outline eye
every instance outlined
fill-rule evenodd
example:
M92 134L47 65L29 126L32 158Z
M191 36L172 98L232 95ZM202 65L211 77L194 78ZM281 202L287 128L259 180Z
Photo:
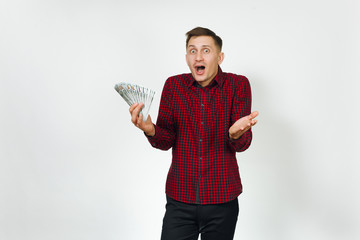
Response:
M191 49L190 52L191 54L195 54L196 52L196 50L195 49Z
M204 49L204 53L209 53L211 51L208 49Z

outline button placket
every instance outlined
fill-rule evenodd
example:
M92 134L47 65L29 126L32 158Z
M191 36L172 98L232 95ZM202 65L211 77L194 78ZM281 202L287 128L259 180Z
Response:
M204 145L203 147L204 141L203 143L204 137L204 120L205 104L205 100L204 91L201 91L200 94L200 112L199 117L200 115L199 122L200 123L199 130L200 130L199 133L199 178L201 178L202 169L203 165L203 155Z

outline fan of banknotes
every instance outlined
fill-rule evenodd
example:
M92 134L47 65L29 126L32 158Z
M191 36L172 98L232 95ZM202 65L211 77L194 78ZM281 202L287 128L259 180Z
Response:
M144 105L140 112L143 116L143 121L146 121L150 108L155 92L153 90L133 84L121 82L121 83L116 84L114 88L128 104L130 106L135 103L143 103Z

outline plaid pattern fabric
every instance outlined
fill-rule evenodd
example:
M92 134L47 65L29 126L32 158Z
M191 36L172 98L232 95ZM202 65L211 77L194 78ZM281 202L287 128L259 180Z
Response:
M199 188L201 204L215 204L227 202L236 198L242 191L242 187L235 153L246 150L250 145L252 138L251 128L238 139L232 142L228 135L228 129L238 119L251 113L251 91L249 82L246 77L229 73L224 73L219 66L219 72L212 82L204 88L198 87L197 83L191 74L183 74L171 77L166 81L162 93L157 121L155 125L155 136L147 138L153 147L163 150L172 149L172 163L168 173L166 185L166 193L169 197L182 202L194 204L195 200L197 180L199 183Z

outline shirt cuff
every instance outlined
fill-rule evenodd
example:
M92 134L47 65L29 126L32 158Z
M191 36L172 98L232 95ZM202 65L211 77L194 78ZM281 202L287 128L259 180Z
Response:
M228 139L230 144L235 151L238 152L245 151L250 145L252 138L252 134L251 129L250 129L237 139L231 139L228 134Z
M157 127L154 123L155 130L155 134L154 136L150 136L148 135L144 132L143 132L145 136L153 147L157 147L158 145L158 143L157 143L159 139L158 138L158 133L157 135L158 129Z

